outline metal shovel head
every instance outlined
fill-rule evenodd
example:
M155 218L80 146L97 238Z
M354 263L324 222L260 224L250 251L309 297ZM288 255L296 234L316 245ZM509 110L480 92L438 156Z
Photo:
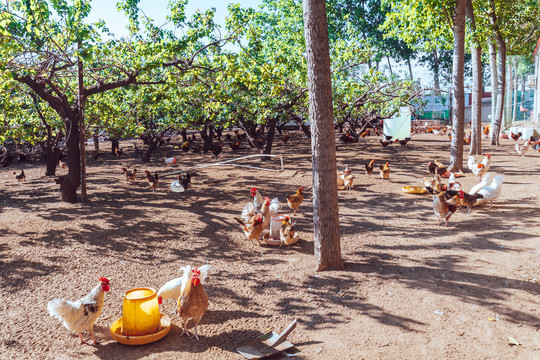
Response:
M285 341L280 343L276 346L271 345L278 339L280 335L275 332L269 332L262 335L253 340L240 344L236 348L237 351L247 359L259 359L266 358L284 351L295 346L291 342Z
M255 339L245 343L239 344L236 349L243 356L248 359L260 359L272 356L295 346L291 342L285 341L286 337L295 329L297 320L294 320L281 334L270 332L264 334Z

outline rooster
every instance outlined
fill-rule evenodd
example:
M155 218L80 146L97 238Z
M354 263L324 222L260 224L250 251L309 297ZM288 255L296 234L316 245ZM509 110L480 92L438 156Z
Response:
M481 163L477 164L475 159L471 154L468 158L468 168L475 174L476 178L476 182L478 182L481 177L489 170L491 162L490 155L491 154L485 154L485 156Z
M205 265L198 269L188 265L182 268L183 272L183 276L177 310L178 314L183 320L183 330L180 336L186 334L187 336L194 337L199 341L198 330L198 325L202 317L205 313L208 307L209 303L208 297L204 289L203 285L211 269L209 265ZM187 329L187 324L190 318L194 320L194 332L191 336Z
M14 175L18 182L19 182L26 179L24 171L24 169L21 169L21 173L19 174L18 174L15 172L13 172Z
M147 170L145 170L146 175L146 179L153 192L155 192L157 188L159 181L157 171L152 177L152 174Z
M402 140L398 139L397 141L402 147L406 146L408 142L409 142L411 138L409 137L406 138Z
M256 212L260 211L261 208L264 203L264 199L262 195L260 193L257 188L252 188L250 191L251 195L253 198L253 205Z
M212 147L211 145L210 149L213 155L217 158L219 157L217 156L221 153L223 146L220 144L212 144Z
M531 141L530 139L522 145L519 145L518 141L515 141L515 148L518 153L523 157L524 157L524 155L527 151L528 150L531 143Z
M354 179L355 179L354 175L350 174L346 174L345 176L344 174L344 187L348 190L352 190L353 186Z
M178 174L178 179L172 182L171 185L171 190L174 192L183 192L187 190L187 189L191 187L191 176L186 170L185 174L179 175Z
M387 140L385 140L379 139L380 142L383 147L384 147L388 146L391 142Z
M484 135L484 137L489 137L490 130L490 126L489 124L485 126L484 126L482 131Z
M286 135L281 138L281 139L285 145L288 141L289 141L290 137L289 135Z
M127 168L123 167L122 166L122 170L126 177L126 182L133 181L135 181L136 177L137 170L135 169L134 169L131 171L127 170Z
M391 171L389 166L389 162L387 162L383 165L380 165L380 172L381 178L382 180L386 179L389 180L390 178L390 173Z
M230 148L234 151L238 151L240 148L240 142L236 141L238 142L230 143L229 144Z
M280 230L280 248L283 244L291 246L293 242L295 237L295 233L294 229L295 223L291 223L290 221L290 217L286 216L281 225Z
M185 153L189 152L191 146L191 142L192 141L188 140L184 142L183 142L181 146L181 148Z
M365 163L365 171L366 175L371 175L373 171L374 167L374 159L372 159L369 163Z
M425 187L433 196L433 209L435 214L438 218L438 225L440 225L441 221L445 219L445 226L448 226L448 221L450 218L456 211L458 207L456 204L448 202L445 198L445 192L435 192L431 187Z
M65 169L67 168L67 164L61 160L59 160L58 165L60 168Z
M263 231L263 215L257 214L252 218L250 223L247 223L240 219L234 218L242 227L244 233L246 237L250 240L256 240L260 246L261 245L260 240L260 236Z
M47 309L51 316L55 317L62 321L64 326L69 330L77 332L82 343L86 343L89 339L83 339L81 332L88 329L89 334L93 340L93 344L98 344L99 340L94 336L93 329L94 323L101 313L104 301L105 295L109 290L110 281L106 277L101 277L97 286L88 294L84 297L74 302L61 299L54 299L48 302Z
M516 134L515 134L512 132L510 132L510 138L516 142L521 138L522 134L523 133L519 132Z
M468 210L468 213L470 213L471 209L472 206L476 203L478 199L483 198L483 195L478 193L474 194L469 194L463 191L464 190L460 190L458 191L458 195L461 204L466 206Z
M295 215L304 198L303 191L303 187L300 187L295 194L289 195L287 195L287 202L289 207L293 210Z

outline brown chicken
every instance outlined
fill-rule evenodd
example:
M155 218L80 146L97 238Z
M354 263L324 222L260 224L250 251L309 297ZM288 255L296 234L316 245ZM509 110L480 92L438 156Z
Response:
M209 299L204 289L203 284L207 276L207 271L203 271L204 265L200 270L196 268L193 268L189 265L181 269L184 271L182 285L179 299L178 300L178 314L183 320L183 331L180 336L186 334L187 336L194 337L199 341L198 330L198 325L202 317L205 313L209 304ZM187 329L187 324L189 319L193 319L194 325L194 332L191 336Z
M438 175L442 176L447 173L447 168L441 163L436 160L438 159L435 159L435 160L429 163L427 169L428 167L428 171L434 176L436 176Z
M389 166L389 162L387 162L383 165L380 165L380 172L381 178L382 180L387 179L389 180L391 171Z
M21 173L20 174L16 174L16 172L13 172L14 175L18 182L19 182L26 179L24 171L24 169L21 169Z
M374 167L374 159L372 159L369 163L365 163L365 171L366 175L371 175L373 171Z
M59 160L58 166L63 169L66 169L67 168L67 164L61 160Z
M355 179L354 175L350 174L348 174L344 176L344 185L345 189L350 190L352 190L353 186L354 179Z
M244 233L248 239L257 241L259 245L261 244L260 240L260 236L264 230L263 225L263 215L257 214L252 218L251 222L246 224L244 221L238 218L234 218L243 228Z
M287 202L289 207L294 210L295 215L304 198L303 191L303 187L300 187L294 195L287 195Z
M136 173L137 171L138 170L134 169L131 171L127 170L127 168L123 167L122 170L126 177L126 181L135 181L136 177Z
M474 194L469 194L463 191L464 190L459 190L458 193L458 197L460 200L460 204L467 207L468 211L469 214L472 206L476 203L478 199L483 198L483 195L478 193Z
M510 138L511 136L512 140L517 141L521 138L522 134L523 133L519 132L516 134L515 134L511 132L510 133Z
M448 226L448 221L453 214L457 210L458 206L453 200L455 197L451 198L448 202L445 197L446 192L437 192L433 189L429 187L425 187L433 196L433 208L435 213L439 220L437 225L441 225L440 224L443 219L445 222L445 226Z
M283 221L280 230L280 238L281 242L280 247L284 244L289 246L293 244L295 236L294 226L295 224L290 222L290 217L287 216Z
M153 192L155 192L159 182L158 175L156 172L152 177L152 174L147 170L145 170L146 175L146 179Z

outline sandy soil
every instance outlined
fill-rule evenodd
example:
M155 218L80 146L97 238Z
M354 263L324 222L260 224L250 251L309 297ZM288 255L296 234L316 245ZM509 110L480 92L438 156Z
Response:
M141 164L125 142L123 157L102 156L98 161L88 160L88 191L91 203L62 204L52 178L45 177L43 164L16 164L0 170L0 305L0 359L242 359L235 351L235 344L254 338L269 328L279 332L296 318L300 324L288 339L296 345L297 359L540 359L540 210L540 153L531 151L524 158L515 153L512 140L502 140L502 146L483 146L492 156L491 172L505 175L502 197L491 207L474 208L470 214L462 208L451 217L449 227L437 226L430 195L407 195L400 190L405 185L420 185L421 178L427 175L426 164L432 157L447 162L450 147L447 138L428 134L416 135L405 148L394 147L382 148L373 137L366 144L338 145L338 168L348 164L358 176L353 191L339 191L342 251L346 269L316 273L313 252L311 188L311 163L308 140L293 132L289 144L277 144L275 153L285 155L285 169L282 173L226 167L210 167L199 171L188 193L171 193L169 186L174 176L164 177L156 193L151 192L142 175L134 185L125 183L121 166L164 173L215 161L214 157L182 153L174 140L154 156L151 164ZM123 294L128 289L144 286L157 288L179 274L179 268L187 264L198 266L209 262L214 268L205 287L211 303L199 326L201 341L180 337L181 319L174 318L171 333L159 342L142 346L127 346L116 343L109 334L110 324L121 316ZM281 199L301 186L308 191L296 227L302 239L290 249L267 246L255 247L245 239L234 219L251 198L248 191L256 185L264 195ZM75 300L89 293L103 274L114 279L94 329L104 341L98 346L80 345L78 338L47 313L47 302L56 297ZM377 165L389 160L392 170L391 181L382 183L378 174L368 177L363 172L363 163L373 158ZM248 148L233 154L227 146L220 158L227 159L252 153ZM474 176L468 172L460 181L467 190L475 183ZM18 183L12 173L24 167L28 180ZM164 157L176 155L180 162L173 166L164 164ZM174 303L170 299L161 311L172 312ZM507 337L518 339L520 346L510 346ZM266 162L264 166L278 167L277 162Z

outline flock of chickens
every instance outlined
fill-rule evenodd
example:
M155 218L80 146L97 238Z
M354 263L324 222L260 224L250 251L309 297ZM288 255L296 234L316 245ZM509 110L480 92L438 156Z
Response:
M540 137L531 136L531 137L522 144L519 144L519 140L522 136L522 135L521 131L516 134L510 132L510 137L515 143L515 149L517 153L524 157L526 152L531 148L536 151L540 152Z
M491 165L491 155L486 153L481 162L477 163L474 156L469 156L467 165L470 171L475 174L477 184L467 192L463 189L461 184L456 181L456 174L447 170L445 166L438 161L436 159L428 164L428 170L432 176L424 178L424 183L425 187L433 196L433 207L435 214L439 220L438 225L444 220L446 227L450 218L457 210L461 206L467 207L469 214L473 205L482 205L487 203L491 203L498 198L501 194L504 177L501 175L496 175L491 181L491 176L488 172ZM448 183L444 184L441 180L441 177L448 177Z

